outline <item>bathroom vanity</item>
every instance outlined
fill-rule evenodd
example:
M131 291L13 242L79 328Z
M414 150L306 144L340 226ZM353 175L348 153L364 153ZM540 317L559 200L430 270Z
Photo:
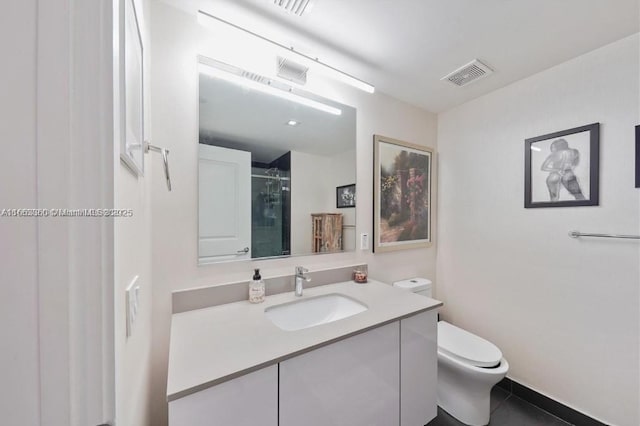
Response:
M306 289L303 297L295 297L292 292L269 296L264 303L255 305L243 301L173 314L167 392L170 426L230 425L293 426L302 425L385 425L417 426L425 424L436 416L437 348L436 312L441 302L402 291L374 280L362 285L351 281ZM303 324L300 330L286 331L297 324L278 323L265 314L276 308L286 310L300 303L313 303L304 307L311 317L325 301L326 308L339 310L336 315L346 315L340 302L350 309L350 301L366 308L339 320L332 320L336 312Z

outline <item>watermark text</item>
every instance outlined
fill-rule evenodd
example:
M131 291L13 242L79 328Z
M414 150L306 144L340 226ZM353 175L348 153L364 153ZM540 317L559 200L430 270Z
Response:
M119 217L133 217L133 209L113 209L89 208L79 209L57 208L34 208L2 208L0 211L0 217L81 217L96 217L100 218Z

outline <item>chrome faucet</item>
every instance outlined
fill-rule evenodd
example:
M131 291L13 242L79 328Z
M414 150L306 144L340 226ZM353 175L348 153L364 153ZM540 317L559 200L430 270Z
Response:
M303 295L303 282L310 282L311 278L307 277L305 274L310 271L306 268L299 266L295 266L295 295L299 297Z

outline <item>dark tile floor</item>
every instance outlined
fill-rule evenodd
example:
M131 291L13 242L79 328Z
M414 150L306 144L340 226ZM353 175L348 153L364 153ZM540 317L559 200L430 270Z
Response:
M567 426L569 424L533 405L513 395L505 389L495 386L491 393L491 415L490 426ZM426 426L463 426L464 424L458 421L443 410L438 407L438 416Z

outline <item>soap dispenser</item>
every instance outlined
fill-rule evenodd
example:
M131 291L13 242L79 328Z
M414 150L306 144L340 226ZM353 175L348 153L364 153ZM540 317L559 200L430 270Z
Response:
M265 299L265 284L261 277L259 269L255 269L254 274L252 280L249 284L249 299L250 303L262 303Z

